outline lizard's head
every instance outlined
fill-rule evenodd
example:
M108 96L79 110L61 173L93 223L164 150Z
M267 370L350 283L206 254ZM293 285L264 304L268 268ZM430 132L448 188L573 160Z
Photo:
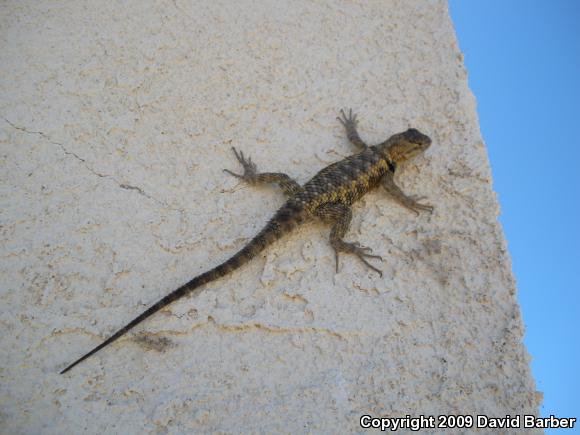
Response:
M391 136L389 139L379 146L383 152L387 153L390 160L396 163L402 163L424 152L431 144L431 139L414 128L410 128L404 132Z

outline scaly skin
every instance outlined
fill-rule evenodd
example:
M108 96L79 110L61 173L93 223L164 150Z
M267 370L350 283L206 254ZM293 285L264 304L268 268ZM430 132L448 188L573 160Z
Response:
M432 206L419 203L415 197L405 195L393 180L398 165L425 151L431 144L431 138L412 128L395 135L375 146L369 146L358 136L356 115L350 109L348 115L342 110L338 119L345 128L349 140L360 149L359 153L346 158L323 169L302 187L288 175L281 173L258 173L255 164L241 152L233 150L244 171L241 175L225 169L228 173L251 184L277 183L289 198L264 227L247 245L225 262L193 279L164 297L102 343L62 370L63 374L104 347L116 340L138 324L166 306L203 285L226 275L245 264L271 244L307 220L318 219L331 225L330 243L335 252L337 272L339 252L354 254L367 266L382 276L382 272L369 263L366 258L381 258L371 254L371 249L355 243L342 240L349 228L352 216L351 205L365 194L380 185L398 202L416 213L433 210Z

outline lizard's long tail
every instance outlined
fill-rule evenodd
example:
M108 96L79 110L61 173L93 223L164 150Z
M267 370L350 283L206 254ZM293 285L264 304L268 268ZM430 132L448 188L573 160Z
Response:
M243 265L273 242L289 232L305 220L304 210L296 203L289 201L280 208L264 228L242 249L223 263L212 269L199 275L164 297L126 325L93 349L72 363L59 373L64 374L75 366L122 336L138 324L166 306L203 285L224 276Z

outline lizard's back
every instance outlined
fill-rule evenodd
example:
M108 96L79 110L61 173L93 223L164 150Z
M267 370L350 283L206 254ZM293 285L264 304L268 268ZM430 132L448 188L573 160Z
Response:
M339 202L346 205L350 205L359 199L365 194L379 185L381 178L390 169L386 160L374 147L369 147L363 151L328 166L320 171L304 185L302 191L298 193L289 201L295 201L303 205L311 214L320 204Z

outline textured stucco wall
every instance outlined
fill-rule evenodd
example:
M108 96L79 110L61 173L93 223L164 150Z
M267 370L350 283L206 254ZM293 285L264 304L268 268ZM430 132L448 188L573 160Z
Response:
M537 412L538 401L522 341L522 324L486 154L462 61L445 1L206 1L138 1L118 2L4 2L0 5L1 289L1 424L3 433L138 433L231 432L334 433L359 431L359 415L484 414L492 416ZM58 371L167 292L224 259L256 233L284 198L276 188L248 188L220 171L223 167L238 169L230 148L233 144L253 156L260 170L283 170L303 182L317 170L353 152L335 118L340 107L352 107L359 113L362 138L374 143L411 125L429 134L435 142L427 153L402 169L398 179L406 191L427 196L437 210L417 217L377 190L356 205L349 240L358 240L384 257L382 279L346 255L336 275L326 227L307 224L229 278L209 285L199 296L177 302L116 343L62 377Z

